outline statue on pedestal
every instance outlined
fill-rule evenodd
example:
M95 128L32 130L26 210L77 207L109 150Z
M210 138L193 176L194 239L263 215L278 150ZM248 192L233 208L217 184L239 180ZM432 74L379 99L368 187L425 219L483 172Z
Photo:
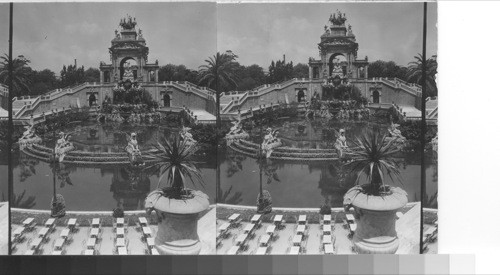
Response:
M344 156L345 151L348 150L347 142L346 139L345 134L345 130L340 128L339 135L337 138L334 146L337 151L339 158L343 158Z
M192 145L196 144L196 139L195 141L192 135L189 131L192 129L188 127L183 127L180 132L180 136L182 141L186 143L188 146L192 146Z
M26 130L24 131L22 136L19 140L18 142L21 150L22 149L23 149L30 146L34 144L38 144L42 142L41 138L36 135L33 126L33 124L30 125L25 127Z
M276 148L282 145L282 144L281 140L277 137L278 133L278 130L274 130L274 131L270 128L269 127L266 131L266 136L265 134L264 139L261 145L262 150L266 157L267 158L269 158L274 148Z
M129 157L130 163L135 166L137 166L144 165L144 161L143 161L141 152L139 148L137 138L137 134L133 132L130 136L127 134L128 141L128 145L125 148L126 151Z
M65 159L64 158L68 152L74 149L74 148L73 144L69 141L70 134L65 134L64 132L60 132L59 134L59 138L56 143L55 148L55 155L58 161L61 162Z
M229 131L226 135L226 139L227 145L229 145L233 142L240 139L245 139L249 137L248 133L242 129L241 120L241 115L238 115L238 120L232 122L233 126L232 125Z

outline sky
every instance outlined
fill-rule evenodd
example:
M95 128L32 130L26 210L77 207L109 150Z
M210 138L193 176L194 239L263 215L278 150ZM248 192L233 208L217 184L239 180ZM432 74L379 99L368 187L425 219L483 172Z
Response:
M370 61L380 60L393 61L400 65L407 65L422 48L422 37L423 7L422 3L324 3L278 4L224 4L218 5L218 42L219 50L229 48L240 57L240 63L247 65L255 63L267 68L272 60L281 59L284 53L287 61L307 63L310 56L319 60L319 52L317 47L330 15L338 10L346 14L347 20L346 24L350 24L359 44L358 55L359 60L367 56ZM428 55L437 54L437 3L428 3Z
M307 63L310 57L319 58L317 46L324 31L323 26L328 23L329 15L338 9L345 13L359 44L358 58L368 57L370 61L380 60L393 61L401 65L407 65L417 53L421 52L422 42L422 3L345 3L271 4L267 3L253 4L171 3L28 3L14 5L14 55L23 55L30 59L32 68L39 70L47 68L59 73L64 64L72 64L77 58L78 66L98 67L100 61L110 62L108 49L121 18L128 14L135 17L150 50L149 61L159 60L160 65L171 64L183 64L192 70L203 64L205 59L219 51L231 50L239 56L239 62L244 65L258 64L267 70L271 60L281 59L284 54L287 60L296 63ZM437 4L428 3L428 55L437 54ZM0 4L0 52L8 53L8 4Z

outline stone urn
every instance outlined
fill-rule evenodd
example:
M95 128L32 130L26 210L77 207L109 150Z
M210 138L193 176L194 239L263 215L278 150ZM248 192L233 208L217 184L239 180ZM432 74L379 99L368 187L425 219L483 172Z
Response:
M399 241L395 226L396 220L396 212L408 203L407 194L403 189L396 187L390 187L384 196L369 195L363 192L362 186L355 186L348 191L344 196L344 208L347 210L352 207L354 208L354 214L356 225L356 229L353 238L353 244L358 254L395 254L399 246Z
M155 210L158 220L158 230L155 239L155 245L159 253L163 255L198 255L202 247L197 231L199 214L209 208L209 203L208 196L200 191L190 190L190 197L183 199L175 199L164 197L162 190L155 190L146 197L145 204L147 211Z

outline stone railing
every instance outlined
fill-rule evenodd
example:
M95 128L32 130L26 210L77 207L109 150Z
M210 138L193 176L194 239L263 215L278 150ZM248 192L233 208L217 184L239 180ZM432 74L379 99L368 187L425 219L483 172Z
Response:
M305 83L311 80L304 78L301 79L295 78L281 82L279 82L272 84L264 84L254 89L247 91L240 91L236 94L240 95L241 93L245 94L237 100L232 100L224 109L224 114L232 109L227 107L233 102L232 107L236 106L240 106L244 104L246 100L250 97L258 97L273 91L283 89L291 85L298 83ZM225 95L226 98L230 95Z
M216 91L213 90L208 88L199 86L187 81L168 81L164 82L164 85L170 85L175 87L183 91L187 92L191 92L195 93L204 98L210 97L214 99L215 100Z
M56 89L39 96L33 101L29 104L19 110L15 115L16 118L21 118L27 111L31 111L37 108L40 103L43 102L50 101L65 95L69 94L73 94L81 90L93 85L87 82L83 83L75 86L62 89Z

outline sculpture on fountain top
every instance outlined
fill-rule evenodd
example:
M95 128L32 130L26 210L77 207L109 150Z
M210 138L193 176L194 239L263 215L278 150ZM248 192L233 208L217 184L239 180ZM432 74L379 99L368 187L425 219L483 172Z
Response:
M144 160L143 162L141 151L140 151L137 139L137 134L135 133L131 133L130 137L127 133L128 143L128 144L125 149L129 157L129 161L133 166L137 166L144 165Z
M282 145L282 144L281 140L277 137L279 132L276 130L273 131L270 127L266 131L266 136L265 134L264 139L261 145L262 151L268 159L271 156L273 149L278 147Z
M120 19L120 23L119 25L125 30L130 30L135 29L135 27L137 23L135 18L131 19L133 18L129 15L126 16L128 17Z
M60 132L59 134L59 138L56 143L55 148L55 156L58 161L61 162L65 159L64 158L68 152L74 149L73 143L69 142L69 140L70 134L65 134L64 132Z
M337 14L333 13L335 14L330 15L329 21L330 21L332 25L334 25L341 26L345 24L345 22L347 19L344 12L343 14L338 10L337 9Z
M340 128L339 135L337 138L334 146L337 151L339 158L343 158L344 156L345 151L348 150L347 140L346 139L345 134L345 130Z
M22 137L20 138L18 142L21 149L23 149L30 146L34 144L38 144L42 142L41 138L36 135L33 125L28 125L30 126L25 126L25 130L26 129L23 133Z
M241 121L241 117L242 116L238 115L238 120L231 123L233 124L231 127L229 131L226 135L226 139L227 145L229 145L233 142L240 139L245 139L249 137L248 133L242 129Z

